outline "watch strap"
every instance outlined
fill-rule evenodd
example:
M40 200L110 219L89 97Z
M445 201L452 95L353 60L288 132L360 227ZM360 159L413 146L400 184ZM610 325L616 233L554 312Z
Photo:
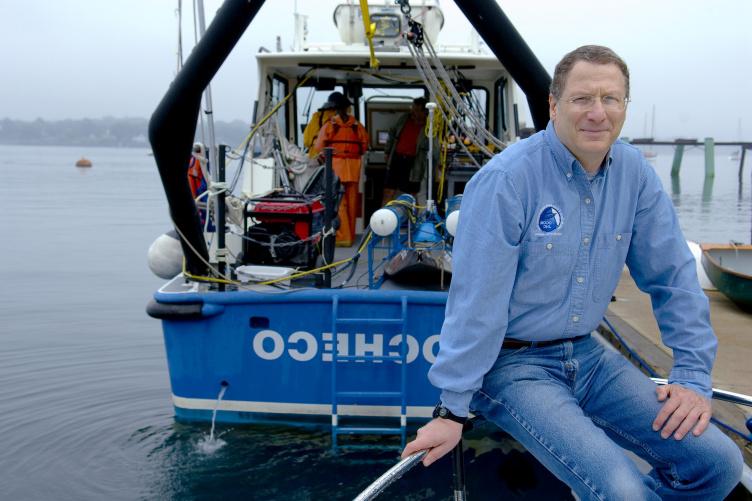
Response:
M435 408L433 412L433 418L441 418L450 420L463 425L467 422L467 417L463 417L453 414L450 410L439 403Z

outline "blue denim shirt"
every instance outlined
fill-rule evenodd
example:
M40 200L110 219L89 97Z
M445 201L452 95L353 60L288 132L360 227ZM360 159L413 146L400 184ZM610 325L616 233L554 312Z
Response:
M707 397L711 396L711 371L718 343L710 325L708 301L697 281L695 262L680 229L674 208L651 165L645 160L638 149L617 140L598 174L590 180L580 163L559 140L551 122L547 129L511 146L488 162L470 181L465 190L453 252L453 274L437 359L429 373L430 382L442 390L441 400L455 415L467 415L469 402L498 355L504 337L534 341L574 337L592 332L602 319L626 263L638 287L651 296L653 310L665 344L673 350L674 366L668 380L691 388Z

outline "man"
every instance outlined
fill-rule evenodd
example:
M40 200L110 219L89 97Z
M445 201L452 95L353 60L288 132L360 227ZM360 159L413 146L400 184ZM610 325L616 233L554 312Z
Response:
M360 178L361 158L367 149L368 137L365 128L352 116L348 114L348 109L352 104L346 96L340 94L335 99L334 104L336 114L322 127L314 146L316 150L320 152L326 147L334 148L332 164L334 172L345 187L345 192L339 207L338 215L340 220L340 225L336 234L336 245L348 247L352 245L355 237L355 224L358 211L358 183Z
M389 132L389 139L385 146L387 170L384 186L383 201L384 205L395 198L396 190L416 196L420 188L420 184L427 169L428 138L424 131L427 119L426 98L421 97L414 99L409 112L401 116Z
M189 161L187 175L188 183L199 213L199 217L203 227L206 220L207 198L199 196L206 192L207 188L207 184L204 175L206 171L208 175L207 166L207 158L204 144L198 142L193 144L192 155Z
M311 158L316 158L320 152L314 147L319 133L324 123L328 122L335 115L335 103L344 97L342 93L335 91L329 95L327 101L315 112L306 126L303 133L303 139L304 147L308 149L308 156Z
M403 455L431 448L424 461L427 466L453 448L460 439L463 420L469 409L506 430L582 499L652 499L682 497L721 499L740 481L742 465L740 450L710 422L711 371L717 343L709 323L709 304L698 284L693 257L686 245L671 202L639 150L616 140L624 123L629 92L629 74L625 63L607 47L584 46L566 55L556 67L549 98L551 120L546 129L505 149L471 179L463 198L462 214L454 247L454 271L437 359L428 376L442 391L435 417L404 450ZM599 324L626 262L639 288L650 294L664 343L673 349L674 363L667 386L657 387L618 353L607 351L588 334ZM642 474L621 448L631 449L654 467L649 474Z

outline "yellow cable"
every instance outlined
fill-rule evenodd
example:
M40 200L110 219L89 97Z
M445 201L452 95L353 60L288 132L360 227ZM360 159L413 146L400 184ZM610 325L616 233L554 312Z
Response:
M360 3L365 33L368 42L370 54L370 68L374 69L378 69L380 63L376 57L373 43L373 39L376 27L375 23L371 23L369 13L367 0L360 0Z
M341 265L354 260L355 256L320 267L296 273L276 279L256 283L255 285L269 285L301 277ZM244 284L241 282L232 280L206 276L194 275L188 272L186 268L186 261L183 257L182 272L185 277L194 281L214 283L220 283L242 287ZM361 254L372 237L372 233L370 233L358 250L356 256ZM206 263L209 268L219 275L220 274L214 267Z

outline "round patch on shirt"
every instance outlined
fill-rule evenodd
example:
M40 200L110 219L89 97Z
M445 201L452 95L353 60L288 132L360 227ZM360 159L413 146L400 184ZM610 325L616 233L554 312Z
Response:
M543 208L539 214L538 223L540 230L547 233L553 232L561 227L563 222L561 212L559 209L554 206L550 205Z

